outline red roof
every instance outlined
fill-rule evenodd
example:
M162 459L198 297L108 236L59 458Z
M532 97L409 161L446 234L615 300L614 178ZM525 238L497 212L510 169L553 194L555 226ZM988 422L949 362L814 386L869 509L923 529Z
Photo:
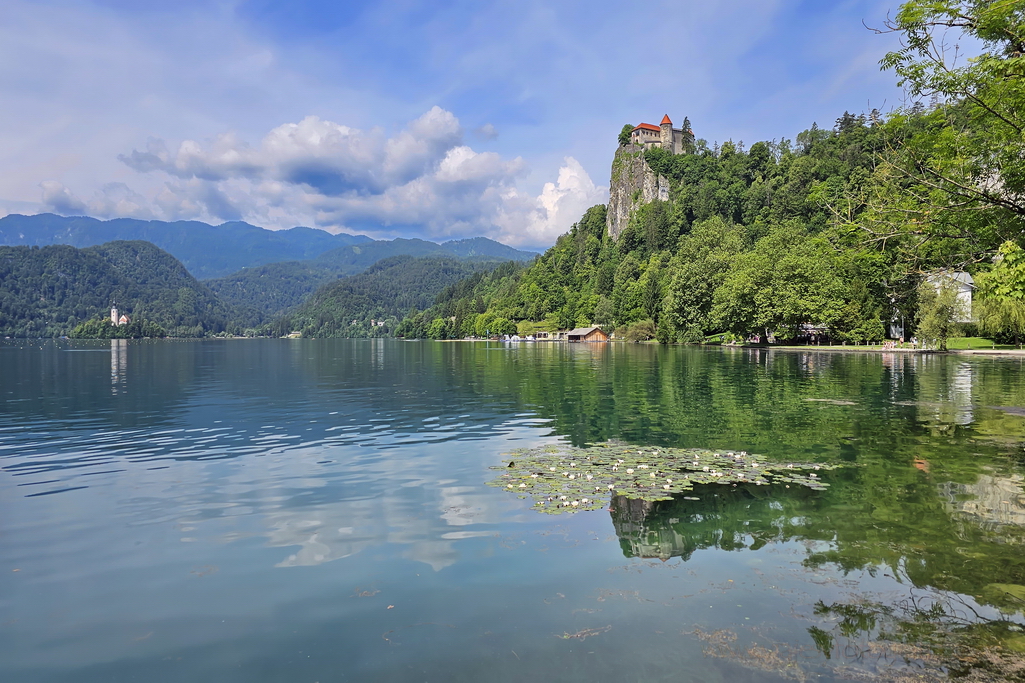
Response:
M642 123L634 128L635 131L639 129L649 130L656 132L660 132L660 128L652 124L646 123Z
M672 124L672 122L666 113L663 118L661 122L661 124Z

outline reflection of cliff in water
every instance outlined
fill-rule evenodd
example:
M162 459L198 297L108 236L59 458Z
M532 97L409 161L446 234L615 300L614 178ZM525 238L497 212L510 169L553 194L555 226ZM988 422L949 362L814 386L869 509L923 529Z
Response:
M630 557L669 559L678 556L687 561L695 550L710 548L725 550L756 550L771 542L781 542L796 537L807 537L808 530L803 524L804 515L811 513L813 494L803 491L787 492L787 496L771 495L766 488L725 487L712 485L696 488L689 496L668 501L649 502L614 496L611 506L612 520L625 556Z

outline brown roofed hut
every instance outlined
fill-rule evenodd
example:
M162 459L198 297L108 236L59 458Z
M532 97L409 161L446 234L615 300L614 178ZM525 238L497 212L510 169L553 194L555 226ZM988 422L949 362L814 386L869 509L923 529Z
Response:
M609 336L598 327L588 327L584 328L579 328L572 330L567 333L567 340L571 342L605 342L609 341Z

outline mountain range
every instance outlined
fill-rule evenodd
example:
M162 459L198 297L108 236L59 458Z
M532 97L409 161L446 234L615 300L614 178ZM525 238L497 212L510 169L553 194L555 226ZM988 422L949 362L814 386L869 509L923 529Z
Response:
M203 280L227 277L244 269L280 262L318 260L318 268L326 268L329 277L360 272L381 259L399 255L422 256L453 256L458 258L514 260L525 261L533 259L538 254L515 249L483 237L450 241L440 244L417 239L374 240L364 235L331 234L319 229L302 227L273 231L242 222L230 222L215 226L196 221L177 221L171 222L122 218L105 221L87 217L69 217L52 214L25 215L11 214L0 219L0 246L42 246L62 244L78 247L88 247L112 241L143 240L152 243L178 259L195 278Z

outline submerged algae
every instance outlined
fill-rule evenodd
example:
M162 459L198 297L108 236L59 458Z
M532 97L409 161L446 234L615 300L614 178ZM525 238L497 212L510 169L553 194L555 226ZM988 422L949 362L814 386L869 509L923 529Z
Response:
M505 466L493 468L504 472L488 484L533 497L535 510L552 514L568 511L595 510L604 507L610 494L646 501L670 500L676 495L691 491L697 485L715 484L736 486L795 485L821 491L828 486L815 471L837 469L840 464L792 462L770 462L742 451L714 451L709 449L649 447L604 443L585 448L556 444L510 452Z

